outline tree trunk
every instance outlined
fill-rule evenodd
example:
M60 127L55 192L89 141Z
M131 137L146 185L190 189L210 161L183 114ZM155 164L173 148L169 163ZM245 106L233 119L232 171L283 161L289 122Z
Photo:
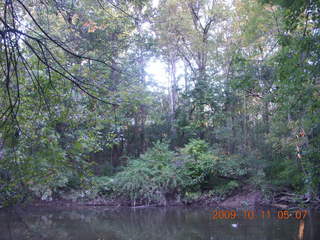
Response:
M172 138L175 139L176 137L176 130L175 123L176 119L177 99L178 95L177 91L178 85L177 87L176 70L176 61L175 56L171 57L170 57L168 66L169 68L169 75L170 73L169 80L169 86L170 106L170 116L171 130L170 128Z

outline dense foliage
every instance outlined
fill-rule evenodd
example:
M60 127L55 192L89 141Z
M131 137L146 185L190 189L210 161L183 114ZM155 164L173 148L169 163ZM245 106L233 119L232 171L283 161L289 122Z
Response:
M231 1L187 0L134 1L84 0L51 1L13 0L0 2L0 205L23 202L30 198L49 200L56 198L118 198L135 204L148 203L167 204L167 201L188 201L202 194L212 197L223 198L247 185L265 192L283 190L304 194L307 202L316 199L320 188L320 1L262 0L235 0ZM153 63L156 58L167 66L168 87L160 86L147 71L147 66Z

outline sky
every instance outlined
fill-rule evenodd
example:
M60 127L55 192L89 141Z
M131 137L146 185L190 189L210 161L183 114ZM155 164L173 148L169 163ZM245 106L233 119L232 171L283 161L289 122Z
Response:
M147 75L147 80L152 80L156 82L160 87L168 87L168 77L169 77L166 70L166 64L159 59L153 58L147 64L145 70L148 76Z
M148 61L146 65L145 70L147 74L147 81L151 81L156 83L160 88L164 88L168 91L169 83L169 76L166 63L161 60L158 58L152 58L152 59ZM178 81L178 87L180 88L184 87L184 66L182 61L178 61L176 65L176 77ZM150 88L153 89L153 87Z

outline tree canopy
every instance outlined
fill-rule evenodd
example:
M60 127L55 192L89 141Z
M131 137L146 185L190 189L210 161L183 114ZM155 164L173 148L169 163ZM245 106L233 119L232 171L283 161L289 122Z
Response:
M135 202L164 202L178 196L189 200L199 193L208 193L222 198L241 186L248 185L271 193L280 189L300 194L305 202L316 201L320 184L320 1L262 0L162 0L158 1L140 0L129 1L119 0L43 0L8 0L0 3L0 204L14 204L36 197L46 200L71 194L76 198L101 196L126 198ZM162 87L147 71L147 66L157 58L167 69L167 76L161 76L168 84Z

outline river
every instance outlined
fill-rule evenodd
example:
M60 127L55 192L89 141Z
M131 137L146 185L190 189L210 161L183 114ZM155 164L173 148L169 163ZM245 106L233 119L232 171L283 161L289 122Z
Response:
M0 209L0 240L40 239L57 240L150 240L156 239L167 240L195 240L199 239L216 240L314 240L320 239L320 212L308 210L304 212L289 211L289 213L266 209L262 210L219 210L211 208L183 208L179 207L159 208L109 208L101 207L75 209L39 208Z

